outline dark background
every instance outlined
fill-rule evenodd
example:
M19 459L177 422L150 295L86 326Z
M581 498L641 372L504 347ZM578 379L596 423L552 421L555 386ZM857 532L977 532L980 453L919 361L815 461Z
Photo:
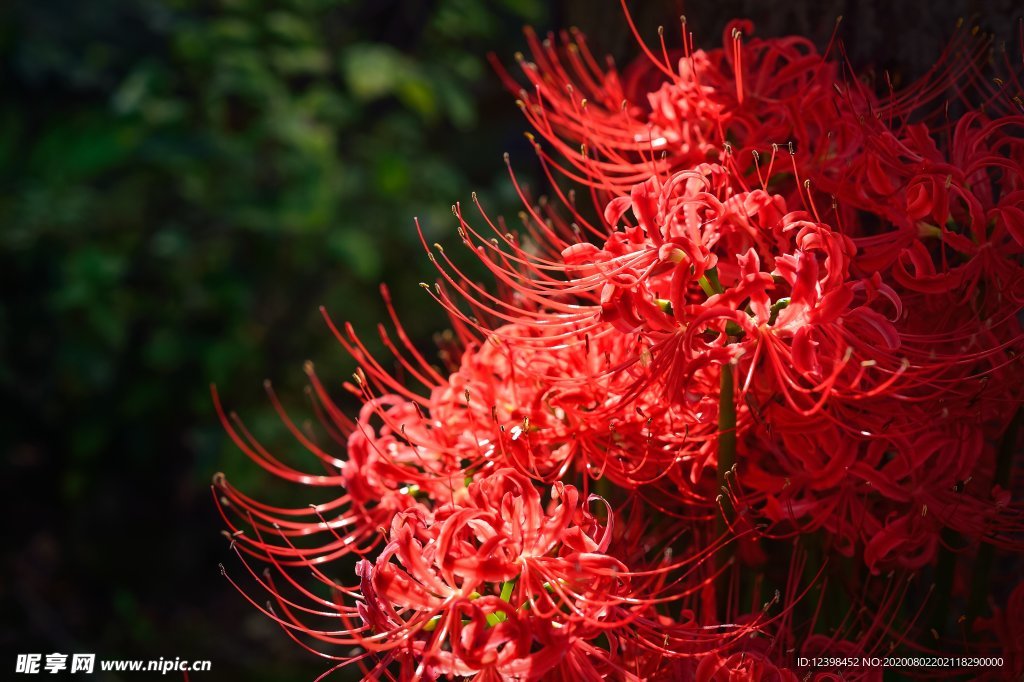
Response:
M375 0L216 0L7 0L0 9L0 442L3 448L0 676L13 673L14 653L93 652L101 658L211 658L214 670L197 680L310 680L327 665L302 651L244 601L219 574L218 562L242 572L228 549L208 491L211 475L222 470L253 495L306 504L311 499L272 480L230 445L211 409L210 382L272 448L302 459L271 410L260 383L267 377L302 417L302 361L314 359L321 377L336 387L353 369L316 312L320 304L374 338L373 325L384 316L376 284L388 281L410 334L426 343L445 321L416 284L431 275L413 229L412 216L419 215L431 240L454 239L450 205L478 190L493 212L514 216L517 208L500 156L509 150L521 178L536 177L519 112L484 61L490 50L507 62L525 46L520 27L582 27L597 52L612 52L623 65L637 52L616 2L571 0ZM839 14L845 15L841 33L857 68L887 68L907 78L921 73L935 60L961 14L1003 40L1016 40L1012 2L691 2L651 2L633 10L650 41L661 22L675 41L678 15L684 10L701 46L718 47L724 22L737 15L754 18L760 35L805 34L823 47Z

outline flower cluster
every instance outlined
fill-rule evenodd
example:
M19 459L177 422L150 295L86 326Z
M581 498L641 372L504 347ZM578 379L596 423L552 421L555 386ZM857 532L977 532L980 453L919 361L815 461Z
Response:
M439 369L406 336L384 289L395 332L380 331L398 372L371 356L352 328L326 321L359 368L345 387L364 404L355 420L342 413L310 365L311 394L331 447L295 425L270 391L283 422L326 472L307 475L277 458L216 403L230 436L258 464L289 482L344 491L327 503L287 509L253 499L217 475L214 495L246 567L256 557L277 570L250 575L273 599L263 610L299 643L375 679L795 680L882 679L879 669L803 667L798 661L868 657L895 651L1004 654L1006 676L1019 675L1021 656L1012 631L1021 595L990 590L995 552L1018 565L1024 549L1017 422L1024 393L1020 354L1024 347L1024 118L1015 71L993 82L979 72L986 43L961 30L932 71L906 87L869 88L842 60L801 38L756 39L749 21L731 23L718 50L696 50L683 22L683 49L652 48L622 72L598 64L578 32L542 41L528 31L532 57L520 57L521 79L498 67L519 100L553 198L533 199L511 174L524 203L520 231L489 217L474 196L477 221L453 206L461 243L494 277L496 287L481 286L443 246L424 244L440 278L426 289L452 322ZM986 598L1009 602L985 620Z

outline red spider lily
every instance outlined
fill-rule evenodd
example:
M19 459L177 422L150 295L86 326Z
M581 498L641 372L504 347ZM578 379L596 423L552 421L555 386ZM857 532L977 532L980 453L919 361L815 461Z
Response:
M604 679L610 674L628 679L640 679L623 666L622 656L693 657L707 654L771 623L760 615L741 625L699 625L691 615L680 621L657 615L653 607L688 598L707 581L679 582L704 564L706 552L675 562L667 560L636 572L614 556L614 514L605 502L593 495L585 505L574 487L555 484L546 503L530 480L509 468L488 474L470 485L463 501L443 504L432 511L420 504L394 515L385 545L373 562L361 560L357 566L359 593L335 585L332 601L320 600L289 577L287 581L311 605L306 607L269 579L256 579L274 598L277 609L265 611L298 640L301 634L329 644L355 643L376 655L380 663L367 675L374 676L397 664L400 679L433 679L439 676L482 675L486 678ZM327 605L346 627L325 629L306 623L309 619L329 615L322 607ZM623 546L626 555L635 559L645 552ZM587 508L599 502L604 522ZM343 661L354 662L363 657L341 657ZM281 570L285 565L268 557Z
M899 314L900 302L891 288L871 280L854 280L848 273L854 249L849 239L800 212L787 212L783 198L760 191L734 193L729 184L730 173L718 165L704 165L660 182L655 177L609 205L605 216L617 223L628 204L639 224L612 233L602 248L584 242L564 250L566 281L556 294L546 281L517 285L525 298L550 301L549 310L569 291L580 303L564 306L566 313L531 314L538 328L559 330L546 336L562 345L578 343L579 334L603 325L624 334L638 333L647 344L635 358L650 356L655 377L663 377L670 395L684 395L698 372L739 361L744 393L752 388L781 395L793 410L809 417L828 400L861 400L884 391L902 376L909 362L897 354L901 341L891 321L876 308L884 303ZM502 338L517 348L535 347L542 338ZM500 314L484 300L473 299L473 307ZM485 262L495 270L503 267L488 257ZM889 349L889 358L879 357L878 347ZM515 255L521 261L528 257L520 248Z
M694 382L683 400L666 402L662 385L645 378L649 371L641 366L620 372L623 365L630 364L640 338L608 335L587 338L556 353L543 349L522 349L501 339L510 338L542 340L542 332L523 325L502 327L491 341L464 355L462 367L452 375L445 395L438 396L437 418L447 424L490 425L485 458L498 463L506 462L538 480L556 481L575 471L593 478L605 478L627 489L652 483L665 476L675 477L680 464L690 468L690 480L696 483L704 466L714 466L714 444L717 432L717 404L701 392L710 390ZM621 404L639 382L646 390L633 396L625 409Z
M862 546L864 562L874 573L895 566L917 570L933 561L944 528L952 529L968 538L1019 551L1020 516L990 492L995 449L986 445L982 431L962 420L951 425L901 438L896 437L857 441L836 427L827 424L806 433L782 433L770 440L751 432L739 447L746 466L732 490L737 506L741 503L773 526L772 535L783 536L826 529L835 550L850 557ZM897 431L901 426L895 421L891 427Z
M928 294L952 292L969 301L980 290L986 302L983 315L1002 308L1001 296L1019 306L1023 276L1019 262L1024 240L1019 204L1024 168L1024 153L1020 137L1024 116L1006 116L994 120L974 111L956 122L948 155L939 150L929 130L921 123L895 133L883 132L876 134L872 152L851 164L849 190L843 198L867 206L890 219L896 228L857 240L864 250L860 267L891 270L894 281L908 290Z
M585 680L879 680L878 669L807 670L797 659L876 656L898 650L930 656L954 645L969 653L1003 652L1019 676L1019 648L1013 640L1020 589L988 619L975 618L996 551L1024 552L1016 425L1021 413L1024 286L1024 119L1006 104L1018 77L990 87L976 66L986 44L959 32L931 73L903 89L876 94L845 65L800 38L755 39L749 21L729 24L721 50L696 50L683 22L683 50L659 49L621 72L599 65L578 32L543 42L527 32L533 61L519 60L532 91L519 95L554 199L537 199L511 175L525 208L519 232L489 217L474 195L484 228L474 227L458 203L453 208L461 241L494 277L496 288L479 284L438 243L427 250L441 281L425 288L447 313L454 331L441 347L446 373L430 364L407 338L384 291L395 334L379 329L399 373L372 357L351 326L328 325L359 368L345 387L364 404L356 419L346 418L309 367L314 407L332 442L326 445L293 423L271 390L271 401L294 436L326 470L305 474L272 454L214 399L229 436L259 465L289 482L345 491L333 500L306 508L281 508L253 499L218 476L216 498L240 558L259 557L276 571L250 575L273 602L264 611L305 647L374 679ZM938 102L950 88L967 105L980 96L990 113L973 111L951 120ZM972 637L949 641L950 609L966 605ZM329 575L348 554L357 554L355 586ZM601 219L593 222L564 181L583 188Z
M332 438L345 447L346 457L337 457L294 424L268 384L267 389L276 410L299 443L312 452L329 473L313 474L300 471L280 461L258 442L235 415L225 415L215 390L214 399L223 424L237 445L255 462L285 480L305 485L345 489L345 494L328 502L303 508L281 508L253 499L229 484L223 474L215 477L215 500L240 548L258 557L271 557L287 566L327 563L351 553L364 554L379 544L378 527L389 524L396 513L417 505L417 499L450 500L465 489L464 477L452 474L460 462L456 436L427 419L418 403L401 395L372 396L367 375L389 386L396 383L363 353L356 337L346 348L365 368L354 376L358 385L349 387L366 398L358 419L352 422L339 411L309 365L306 372L313 383L314 403ZM295 546L294 539L303 538L301 547ZM405 339L404 331L398 326L400 338ZM244 532L247 526L257 534Z
M517 351L534 347L545 336L562 348L579 342L578 329L590 336L610 328L648 342L633 354L637 362L649 362L654 371L640 381L663 378L670 396L682 394L702 370L706 377L715 365L737 364L743 406L771 432L803 431L821 415L856 438L910 437L905 453L917 447L914 438L931 429L936 411L952 419L978 409L981 397L1015 395L1017 386L992 387L1003 368L1013 364L1023 338L1014 311L1019 267L1014 249L982 249L962 266L934 265L926 252L926 270L942 269L950 292L973 297L962 272L996 274L994 285L983 288L996 302L983 319L961 299L937 298L938 290L911 286L898 260L888 281L877 272L854 275L882 250L882 237L850 237L804 214L786 212L786 198L761 190L745 191L742 177L722 166L703 164L671 175L663 170L608 203L603 214L607 225L617 224L628 207L636 222L606 234L602 246L559 237L564 263L534 257L513 239L502 240L510 252L474 247L481 237L456 210L461 234L512 293L503 301L528 301L529 321L550 333L504 338ZM913 539L900 562L926 564L934 554L939 529L950 522L949 508L965 508L963 498L937 503L981 459L976 451L961 461L960 476L919 454L912 455L913 466L935 477L926 488L910 481L896 484L908 509L899 525L887 511L874 523L861 511L855 524L848 517L830 518L838 504L819 492L826 515L811 514L811 527L858 529L857 536L873 539L870 564L889 553L899 532ZM856 128L861 139L850 151L853 160L910 169L905 157L885 162L868 153L871 132L863 122L850 120L854 107L834 108L834 122ZM514 319L515 311L505 302L500 308L442 269L442 274L482 318ZM1013 519L1002 519L1000 529L990 536L986 519L1000 518L988 500L972 515L971 537L1005 537L1017 527ZM991 167L1007 166L1005 187L1016 188L1015 146L998 142L999 151L985 158ZM890 96L887 118L891 121L929 100L921 96ZM562 77L551 47L545 47L545 60L529 71ZM875 199L873 205L884 215L907 215L907 206ZM1001 433L1012 411L1012 403L986 418ZM774 478L773 490L804 495L791 477ZM907 126L908 138L935 148L924 127ZM828 457L833 475L846 476L850 462ZM922 229L909 222L912 248L903 250L912 259ZM560 115L586 123L587 111L565 107ZM930 505L934 513L923 536L917 516ZM641 176L649 171L647 160L630 161ZM803 503L787 514L808 515L812 508ZM774 159L763 176L757 168L762 184L771 182ZM888 183L889 194L902 197L899 183ZM608 181L598 186L606 196L617 185ZM449 298L439 298L452 313L458 308ZM793 177L799 179L798 155L793 156ZM868 256L858 256L856 245L864 243ZM1001 258L999 265L988 267L988 257ZM560 270L566 274L561 282L551 276ZM814 203L796 189L800 201ZM540 129L550 140L553 129ZM977 392L964 388L977 381Z
M798 37L747 41L754 29L749 21L735 21L726 26L722 50L696 50L683 22L684 50L671 53L662 46L662 58L651 54L630 66L621 77L613 67L602 69L591 55L580 33L562 37L569 49L563 51L550 39L541 44L531 32L527 34L535 61L520 60L522 71L535 92L521 91L522 108L532 124L572 166L566 168L547 156L568 178L596 189L604 202L653 174L664 174L718 159L727 140L743 152L797 139L816 145L823 143L832 115L833 84L839 75L837 65L824 59L809 41ZM502 71L511 89L520 90L513 80ZM752 165L749 177L757 177ZM818 159L828 151L810 156Z
M395 516L388 544L372 565L364 562L359 569L366 601L364 620L374 625L374 641L395 628L402 636L384 639L381 648L415 648L420 665L448 674L466 675L489 667L506 676L532 671L543 674L581 641L588 641L609 627L607 615L629 593L626 567L605 554L611 539L611 527L604 527L580 505L578 492L570 486L555 485L549 510L544 509L539 493L529 480L509 470L500 470L472 485L466 506L447 505L430 514L414 511ZM465 651L470 660L460 660L458 643L482 639L486 645ZM544 646L538 654L529 653L535 640ZM407 632L423 632L423 640L406 637ZM450 637L451 655L440 647ZM623 614L614 620L628 623L629 615Z

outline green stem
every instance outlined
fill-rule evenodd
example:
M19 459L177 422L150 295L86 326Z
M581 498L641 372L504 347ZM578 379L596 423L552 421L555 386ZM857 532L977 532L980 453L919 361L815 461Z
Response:
M718 537L724 537L729 527L728 520L732 519L734 510L726 492L729 474L735 462L736 456L736 408L735 404L733 370L731 365L724 364L721 371L718 428L718 483L721 491L722 513L717 519ZM717 581L717 594L719 617L724 623L727 617L726 603L729 592L730 571L724 569ZM719 569L723 570L733 556L734 548L731 544L719 550Z
M507 613L503 611L495 611L485 616L486 621L491 628L498 624L507 620ZM512 595L516 582L513 580L504 582L500 594L500 599L505 602L508 603Z
M698 282L705 294L709 297L716 294L720 294L724 292L723 288L718 277L717 268L711 268L705 272L703 276L698 279Z
M955 546L961 542L959 534L947 527L942 529L941 538L942 545L939 550L934 582L934 603L931 621L935 630L941 638L945 633L949 612L957 556L950 548Z
M815 584L815 579L822 562L822 550L820 533L812 533L800 537L799 541L802 545L806 554L803 571L803 581L805 586L817 585L819 590L825 582L819 579ZM817 630L808 634L827 634L830 617L827 609L821 608L821 613L816 624ZM826 595L822 592L817 600L807 598L802 606L806 611L806 617L809 622L815 611L819 609L818 601L826 599Z
M720 396L718 422L718 482L720 487L725 487L727 483L727 475L735 464L736 454L736 408L734 390L733 370L731 365L725 363L722 367L720 382ZM731 505L727 497L723 497L723 506L727 512L727 518L731 518Z

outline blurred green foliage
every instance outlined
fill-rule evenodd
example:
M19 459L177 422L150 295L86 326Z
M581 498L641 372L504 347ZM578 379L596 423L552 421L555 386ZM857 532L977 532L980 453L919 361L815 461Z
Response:
M16 503L17 512L39 520L19 541L53 540L52 575L33 587L44 601L67 599L65 625L73 637L101 637L109 655L134 656L157 636L167 637L184 600L155 591L117 561L114 539L161 528L176 549L221 541L210 521L205 481L222 467L256 493L266 479L229 444L213 414L208 386L214 381L258 432L277 425L259 385L269 376L300 406L301 362L310 357L334 385L352 369L317 313L319 304L374 338L373 324L384 317L376 283L388 281L414 338L424 338L445 320L415 284L431 277L412 222L418 214L431 240L454 229L449 205L478 189L497 213L515 206L500 159L524 125L484 60L489 50L507 57L523 44L516 35L523 22L546 23L541 0L379 0L164 0L8 0L0 9L0 280L0 389L11 410L0 428L17 470L14 485L39 488ZM216 559L202 552L185 558L157 546L146 583L190 571L215 572ZM130 623L97 614L135 614ZM242 602L219 580L216 584L232 602ZM19 560L34 560L18 545ZM97 590L85 593L89 575Z
M34 414L51 416L73 402L76 410L59 418L81 457L97 457L131 418L209 414L208 381L248 391L264 374L278 380L307 357L327 358L330 341L315 311L319 304L364 327L381 316L375 284L386 278L401 292L425 272L409 258L418 248L411 216L419 215L429 231L450 228L450 203L499 180L501 141L481 128L477 102L490 75L482 58L508 24L543 18L539 0L506 0L489 7L472 0L367 3L348 0L93 2L16 2L8 7L2 44L8 93L0 115L0 166L2 173L0 252L4 265L3 346L5 391L26 394ZM434 311L408 320L415 331L429 328Z

